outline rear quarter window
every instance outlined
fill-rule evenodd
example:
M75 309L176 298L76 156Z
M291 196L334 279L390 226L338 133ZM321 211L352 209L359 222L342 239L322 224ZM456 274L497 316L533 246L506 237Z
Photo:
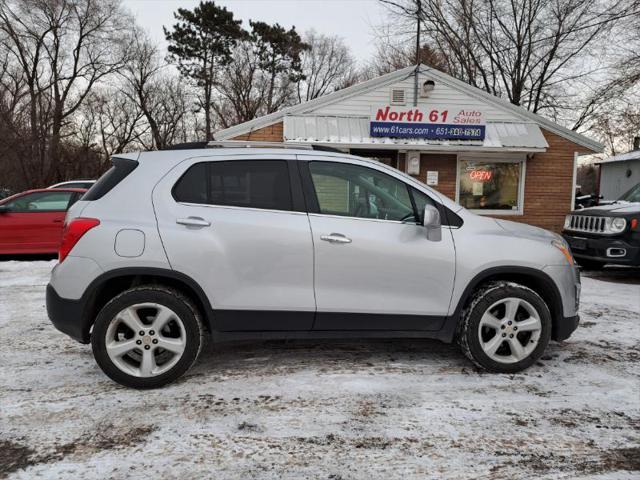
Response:
M83 201L92 201L100 199L110 191L132 172L138 165L138 161L116 157L112 159L112 167L104 174L98 180L85 194L82 198Z

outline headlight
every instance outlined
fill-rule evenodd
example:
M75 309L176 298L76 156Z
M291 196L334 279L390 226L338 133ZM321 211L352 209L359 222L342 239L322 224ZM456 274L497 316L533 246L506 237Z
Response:
M613 218L611 224L611 231L614 233L619 233L625 230L627 224L626 219L617 217L619 218Z
M564 240L553 240L551 243L552 245L562 252L565 257L570 265L574 265L574 260L569 248Z
M571 215L567 215L565 218L564 227L564 229L569 229L571 225Z

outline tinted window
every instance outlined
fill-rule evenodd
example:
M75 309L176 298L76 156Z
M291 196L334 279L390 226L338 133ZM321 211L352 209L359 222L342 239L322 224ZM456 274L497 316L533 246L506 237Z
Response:
M118 184L138 166L138 162L133 160L120 158L117 157L112 159L113 166L97 180L85 194L82 198L83 201L90 201L97 200L104 196Z
M10 211L15 212L40 212L63 211L67 210L70 200L72 196L72 192L62 192L54 190L50 192L40 192L24 195L12 201L5 204Z
M183 175L174 188L173 193L175 199L181 202L280 210L292 210L292 203L288 169L286 161L270 160L253 160L251 161L234 161L210 162L195 164Z
M173 192L174 198L178 201L188 203L208 203L207 184L207 163L199 163L192 166L180 179L175 186Z
M354 217L400 221L415 220L413 206L407 185L395 178L373 169L350 164L327 162L310 162L309 166L320 210L324 214L340 215Z

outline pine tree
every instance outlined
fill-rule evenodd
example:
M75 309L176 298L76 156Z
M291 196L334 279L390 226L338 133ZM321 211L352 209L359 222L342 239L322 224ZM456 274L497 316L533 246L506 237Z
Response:
M247 33L241 28L241 20L235 20L232 12L223 7L219 7L212 1L203 1L192 11L187 9L179 8L174 16L177 21L171 30L164 28L165 37L169 43L168 50L171 58L176 61L181 74L193 80L203 93L199 101L205 115L205 124L206 140L212 140L212 114L213 90L220 68L230 62L232 50L239 40L247 37Z

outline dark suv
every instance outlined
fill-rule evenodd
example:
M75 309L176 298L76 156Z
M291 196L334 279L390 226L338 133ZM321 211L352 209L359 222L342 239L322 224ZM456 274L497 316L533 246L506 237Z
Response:
M602 268L606 263L636 266L640 265L640 183L611 204L588 208L574 211L566 217L563 233L564 237L570 245L577 262L584 267L590 269Z

